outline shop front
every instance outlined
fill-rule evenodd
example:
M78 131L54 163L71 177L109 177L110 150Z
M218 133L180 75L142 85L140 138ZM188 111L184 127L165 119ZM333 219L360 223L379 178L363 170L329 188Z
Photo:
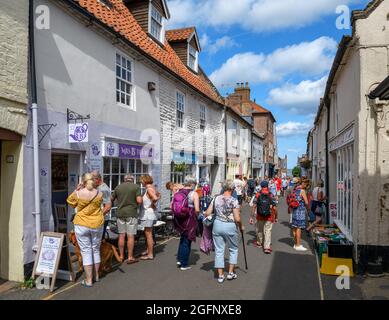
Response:
M353 207L354 165L354 125L330 141L329 146L329 150L334 164L336 164L336 186L332 189L336 191L336 212L333 213L332 221L336 223L337 225L351 242L353 238L353 216L354 212Z
M103 167L102 174L104 182L113 190L120 184L123 183L125 175L129 174L133 175L135 179L135 183L140 184L140 176L147 174L152 175L151 163L154 156L154 150L152 147L139 144L139 142L134 142L120 143L109 140L104 140L102 144L102 165ZM98 161L96 158L94 166L98 167Z
M228 156L227 159L227 179L232 180L234 180L236 176L237 175L241 175L243 174L243 170L241 162L239 158L238 157L234 157Z

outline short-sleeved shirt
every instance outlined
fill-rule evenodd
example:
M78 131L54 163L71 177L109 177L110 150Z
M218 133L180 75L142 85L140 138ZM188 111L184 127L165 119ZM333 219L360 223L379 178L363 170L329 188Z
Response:
M224 195L220 195L215 198L215 203L216 219L221 221L224 222L235 222L233 211L235 209L239 209L240 207L238 200L232 197L225 197Z
M140 186L129 182L125 182L116 187L112 195L113 199L117 199L118 206L118 210L117 217L120 218L129 218L127 217L138 218L138 205L137 200L136 202L137 197L141 196L141 191Z
M103 200L102 204L105 205L111 202L111 190L108 186L107 184L103 183L96 189L99 190L103 195ZM107 213L105 216L105 220L107 220L109 219L109 215Z
M244 182L243 181L239 179L235 179L233 182L235 187L235 190L238 196L241 196L243 192L244 184Z

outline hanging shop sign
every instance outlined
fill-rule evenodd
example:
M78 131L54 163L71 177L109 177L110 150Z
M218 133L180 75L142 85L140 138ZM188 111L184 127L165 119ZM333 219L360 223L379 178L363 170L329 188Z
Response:
M329 150L330 152L340 148L354 141L355 132L354 127L354 125L347 130L341 134L331 141L329 143Z
M154 150L152 146L146 145L147 146L136 145L122 144L110 142L106 142L105 145L103 157L109 157L125 159L149 159L149 160L153 159L154 154Z
M197 158L196 154L192 153L178 152L173 152L172 155L172 161L177 164L183 163L188 164L196 164L197 160Z
M84 122L85 123L72 123L68 124L69 132L69 143L83 143L88 142L89 131L89 127L88 123Z

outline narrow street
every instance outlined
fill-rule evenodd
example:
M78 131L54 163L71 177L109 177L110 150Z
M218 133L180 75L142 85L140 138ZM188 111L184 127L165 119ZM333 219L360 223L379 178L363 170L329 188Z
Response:
M284 200L281 198L280 205L279 223L274 226L273 237L273 255L267 255L252 245L254 234L253 226L247 225L249 208L246 204L243 212L246 229L245 238L247 249L248 271L244 267L244 259L242 246L240 246L239 259L238 279L233 281L227 281L220 285L214 278L213 265L213 254L207 256L199 250L199 241L193 245L191 257L192 270L183 272L175 267L175 256L178 245L178 239L172 239L160 244L156 249L156 259L152 261L146 261L131 265L123 264L119 269L105 277L91 288L84 288L79 284L61 294L61 289L51 298L60 300L81 299L110 299L114 300L127 299L156 299L167 300L172 299L187 300L204 299L227 300L234 300L247 299L251 300L270 299L321 299L320 290L315 254L310 250L306 253L295 252L292 247L292 240ZM308 243L304 240L304 246L309 247Z

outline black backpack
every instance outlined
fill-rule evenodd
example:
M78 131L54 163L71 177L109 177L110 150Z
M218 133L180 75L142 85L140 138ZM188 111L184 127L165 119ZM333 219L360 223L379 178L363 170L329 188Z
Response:
M258 215L263 217L267 217L271 215L271 199L270 194L268 194L260 193L258 197L257 198L257 213Z

